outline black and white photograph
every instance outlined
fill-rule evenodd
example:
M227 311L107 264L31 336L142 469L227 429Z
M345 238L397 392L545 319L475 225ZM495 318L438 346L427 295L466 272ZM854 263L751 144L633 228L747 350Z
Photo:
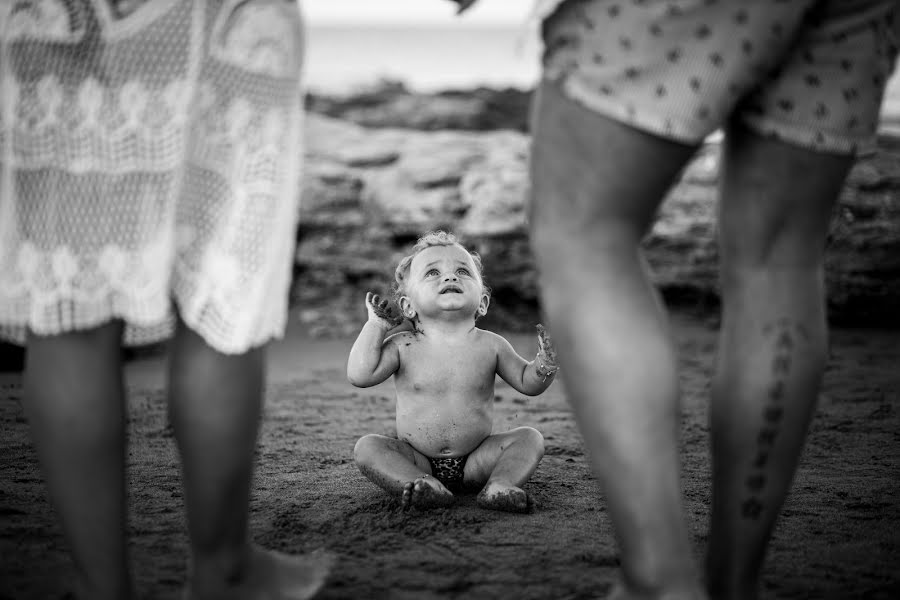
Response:
M0 600L896 600L900 592L900 6L897 0L0 0Z

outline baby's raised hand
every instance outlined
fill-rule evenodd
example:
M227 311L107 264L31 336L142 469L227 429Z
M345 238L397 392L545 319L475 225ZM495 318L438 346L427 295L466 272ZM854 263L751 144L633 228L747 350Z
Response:
M557 353L552 341L550 334L542 324L537 324L538 336L538 349L537 358L543 367L549 370L555 371L558 367L557 357Z
M379 295L367 291L366 298L366 306L368 314L368 320L375 322L387 330L392 329L403 322L403 317L399 312L395 310L392 302L386 298L382 299Z

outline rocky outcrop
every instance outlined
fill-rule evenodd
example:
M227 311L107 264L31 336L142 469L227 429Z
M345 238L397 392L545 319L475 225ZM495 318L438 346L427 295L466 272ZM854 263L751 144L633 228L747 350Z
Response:
M293 295L298 316L316 335L355 334L365 316L363 301L366 290L388 291L394 267L419 235L431 229L451 229L484 257L486 280L493 290L493 302L482 326L509 329L531 329L539 318L534 266L526 238L524 202L527 191L528 135L515 131L417 131L395 128L369 128L319 115L310 115L307 124L306 168ZM827 279L832 323L844 325L900 326L896 308L900 299L900 141L884 137L877 153L862 158L849 176L828 241ZM663 204L658 222L643 243L658 287L670 304L707 311L716 309L718 301L715 211L715 186L718 178L719 146L714 140L700 150Z
M528 113L531 96L531 91L514 88L496 88L481 87L465 90L449 90L427 93L410 91L401 81L383 80L343 95L324 95L311 92L306 96L306 108L311 112L345 120L369 127L384 128L388 127L434 131L447 129L481 131L509 129L525 132L528 127Z

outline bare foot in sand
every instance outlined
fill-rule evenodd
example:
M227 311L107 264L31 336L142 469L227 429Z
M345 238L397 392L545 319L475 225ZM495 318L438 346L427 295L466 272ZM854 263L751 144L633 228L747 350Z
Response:
M503 484L496 482L488 482L477 496L477 504L483 508L511 512L518 512L522 513L527 512L531 509L531 499L524 490L515 486Z
M317 551L307 555L291 555L253 546L249 563L249 571L241 582L217 582L212 585L206 585L197 578L192 581L184 595L185 600L306 600L313 597L323 585L334 563L334 556L322 551Z
M434 477L429 475L424 475L412 482L408 482L404 485L401 500L402 508L406 510L412 507L426 509L450 506L455 499L452 493Z

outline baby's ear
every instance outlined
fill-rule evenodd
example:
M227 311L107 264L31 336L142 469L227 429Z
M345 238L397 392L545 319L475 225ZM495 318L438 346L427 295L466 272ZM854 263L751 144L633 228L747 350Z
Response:
M405 296L401 296L398 302L399 306L404 317L411 319L415 319L416 313L411 304L409 297Z
M484 292L481 297L480 303L477 312L478 316L483 316L487 313L488 307L490 303L490 295Z

